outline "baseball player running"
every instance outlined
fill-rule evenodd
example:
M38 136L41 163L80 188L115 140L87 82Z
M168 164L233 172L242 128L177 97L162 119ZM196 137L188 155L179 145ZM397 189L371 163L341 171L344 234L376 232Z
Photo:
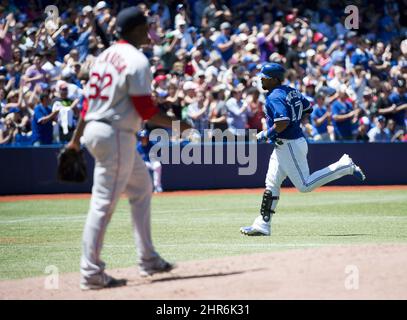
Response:
M310 192L316 188L347 175L353 175L363 181L366 177L361 170L346 153L336 162L320 170L310 174L307 159L308 146L300 127L301 119L305 114L312 112L312 107L306 98L296 89L283 85L285 69L277 63L268 63L263 66L260 75L263 89L269 91L265 106L268 129L257 134L258 141L269 140L274 143L275 148L270 158L266 181L266 188L264 192L259 215L251 226L239 228L242 234L250 236L261 235L269 236L271 232L271 218L274 213L279 199L280 187L287 175L300 192Z
M154 193L158 193L163 192L161 183L162 167L160 161L153 157L150 157L150 151L154 144L149 140L148 131L144 129L138 132L137 135L138 140L137 145L137 150L140 155L145 163L145 164L149 171L151 171L153 176L153 185Z
M171 119L159 113L151 98L151 85L152 77L148 60L136 47L148 42L146 17L136 6L122 10L117 17L117 31L121 39L99 55L90 71L89 78L85 91L84 112L82 118L68 147L79 150L82 133L85 145L95 159L94 180L89 210L83 234L83 251L80 264L81 274L80 286L83 290L122 286L127 284L125 279L115 279L105 273L105 264L101 259L101 251L105 232L120 195L125 192L129 199L136 245L138 250L139 269L141 276L148 276L160 272L170 271L174 266L164 260L155 250L152 242L150 220L150 203L152 192L151 180L144 162L135 150L136 140L135 134L141 127L142 120L148 120L155 125L171 127ZM190 128L185 123L181 123L181 131Z

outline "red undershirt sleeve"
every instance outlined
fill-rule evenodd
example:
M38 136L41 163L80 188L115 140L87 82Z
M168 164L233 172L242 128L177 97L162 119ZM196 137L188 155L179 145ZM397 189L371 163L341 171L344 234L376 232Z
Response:
M144 120L148 120L160 111L153 101L151 97L151 95L143 95L141 96L132 96L131 98L135 108L138 113L142 118Z
M85 97L83 101L83 105L82 107L81 114L80 114L82 119L85 120L85 117L88 110L89 105L88 102L87 98Z

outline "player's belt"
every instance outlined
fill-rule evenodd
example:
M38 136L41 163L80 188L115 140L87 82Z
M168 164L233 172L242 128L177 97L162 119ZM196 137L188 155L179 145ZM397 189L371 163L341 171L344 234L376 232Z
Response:
M112 122L108 120L104 119L97 119L93 120L88 121L90 122L93 121L100 122L110 125L112 125Z
M276 139L275 144L279 145L283 145L285 143L280 139Z

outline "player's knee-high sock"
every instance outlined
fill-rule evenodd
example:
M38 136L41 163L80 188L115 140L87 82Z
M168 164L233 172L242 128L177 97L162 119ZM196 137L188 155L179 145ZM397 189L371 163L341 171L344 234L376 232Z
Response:
M261 204L260 213L263 218L264 222L269 222L271 218L271 215L275 213L275 209L277 205L278 199L279 201L279 196L273 195L272 191L268 189L266 189L263 194L262 202Z

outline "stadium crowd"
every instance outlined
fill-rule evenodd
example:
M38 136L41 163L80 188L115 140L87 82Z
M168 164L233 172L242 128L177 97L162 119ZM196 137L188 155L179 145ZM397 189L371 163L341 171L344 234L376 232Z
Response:
M263 107L265 99L257 74L263 63L270 61L283 64L287 70L285 83L300 90L313 105L314 111L302 120L303 132L309 141L361 141L365 142L406 141L407 77L407 1L294 1L205 0L93 2L71 1L39 1L5 0L0 3L0 145L42 145L68 142L74 130L82 107L84 85L88 79L88 73L97 55L115 41L115 16L123 6L138 4L148 17L150 44L141 48L150 61L154 78L152 85L154 99L160 108L175 119L187 119L201 135L205 129L227 130L232 135L238 135L248 129L264 130L265 126ZM345 8L350 3L359 8L359 29L347 29ZM57 24L47 19L43 9L49 4L55 4L60 9ZM192 141L201 137L191 136Z

